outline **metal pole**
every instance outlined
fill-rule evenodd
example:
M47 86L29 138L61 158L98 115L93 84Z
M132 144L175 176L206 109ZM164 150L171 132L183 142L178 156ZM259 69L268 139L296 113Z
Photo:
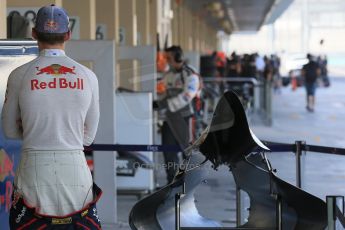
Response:
M240 188L236 186L236 223L237 227L240 227L242 223L242 213L241 196L241 192Z
M282 224L282 200L280 195L278 194L276 194L276 224L277 230L281 230L283 229Z
M271 82L267 81L265 81L265 96L265 101L266 107L265 105L266 112L267 125L270 126L272 125L272 97Z
M180 193L176 193L178 194L175 194L175 228L176 230L180 230L180 197L181 199Z
M331 196L327 196L326 198L327 204L328 224L328 230L335 230L336 228L336 197Z
M343 215L344 213L344 196L326 196L327 207L328 223L328 230L336 230L337 228L337 209L338 207L341 211Z
M260 90L261 92L260 87L260 85L253 85L254 87L254 109L255 111L259 111L260 109Z
M265 94L266 94L265 92L266 88L265 86L266 84L264 80L263 80L260 85L260 107L262 114L263 112L264 117L266 117L266 116L265 112L266 114L265 101Z
M297 141L295 142L296 148L296 153L295 151L296 157L296 185L298 188L302 188L302 159L301 161L302 153L302 146L303 146L307 143L304 141Z
M181 207L180 206L180 202L181 198L183 198L186 193L186 186L185 181L182 185L182 192L180 193L175 194L175 228L176 230L180 230L181 226L180 219L180 211Z

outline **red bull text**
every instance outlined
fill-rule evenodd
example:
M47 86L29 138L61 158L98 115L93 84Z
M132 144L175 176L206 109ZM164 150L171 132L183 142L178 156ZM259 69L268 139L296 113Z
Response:
M48 82L44 81L40 81L37 79L32 79L31 82L31 90L35 90L54 89L58 89L56 88L65 89L72 89L83 90L84 88L84 84L83 79L79 78L78 78L74 81L69 81L65 78L54 78L53 80Z

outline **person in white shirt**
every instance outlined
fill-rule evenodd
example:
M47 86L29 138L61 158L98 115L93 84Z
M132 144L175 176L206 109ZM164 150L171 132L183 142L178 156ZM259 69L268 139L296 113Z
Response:
M69 19L65 9L53 5L41 7L38 12L35 26L32 31L32 37L38 41L39 55L36 59L15 69L10 75L8 80L6 97L2 112L2 125L4 133L7 138L22 139L23 141L20 163L16 172L14 184L13 202L10 212L10 223L11 229L28 228L26 229L54 228L54 225L64 226L63 229L73 229L79 226L89 229L101 229L95 204L99 198L102 192L94 183L83 152L83 145L90 145L95 137L99 119L99 93L97 77L92 71L66 56L64 49L65 42L70 39L71 33L68 26Z
M158 84L163 85L164 90L158 93L161 107L166 108L171 117L175 117L179 116L183 118L179 122L173 121L167 122L167 118L163 123L162 128L162 145L176 145L182 148L186 148L192 140L194 132L193 129L193 120L192 118L195 112L192 104L194 99L200 94L201 86L200 76L196 71L183 60L183 49L179 46L172 46L165 49L167 61L169 65L169 71L164 74L163 78L158 81ZM164 152L164 156L168 183L172 182L179 165L179 161L177 153L173 152Z
M262 78L263 77L263 73L265 68L265 63L264 58L257 53L255 55L255 63L256 69L258 76L258 77Z

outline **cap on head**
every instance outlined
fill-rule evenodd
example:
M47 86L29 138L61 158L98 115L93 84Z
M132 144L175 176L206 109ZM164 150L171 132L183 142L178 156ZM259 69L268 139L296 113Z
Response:
M56 6L54 4L40 8L37 14L35 28L36 31L42 33L65 33L69 31L69 18L66 12L63 8Z

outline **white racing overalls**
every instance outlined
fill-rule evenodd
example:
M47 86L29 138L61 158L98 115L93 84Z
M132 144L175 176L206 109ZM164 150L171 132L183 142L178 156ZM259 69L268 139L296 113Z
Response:
M15 177L14 183L16 196L20 196L26 205L35 208L35 212L40 215L65 216L83 209L96 199L93 194L93 185L91 173L87 165L83 151L83 145L90 145L95 137L99 119L99 102L98 79L92 71L66 56L64 50L54 49L47 49L41 51L38 57L32 61L17 68L9 76L5 101L2 113L2 124L6 137L19 139L23 140L21 159Z

